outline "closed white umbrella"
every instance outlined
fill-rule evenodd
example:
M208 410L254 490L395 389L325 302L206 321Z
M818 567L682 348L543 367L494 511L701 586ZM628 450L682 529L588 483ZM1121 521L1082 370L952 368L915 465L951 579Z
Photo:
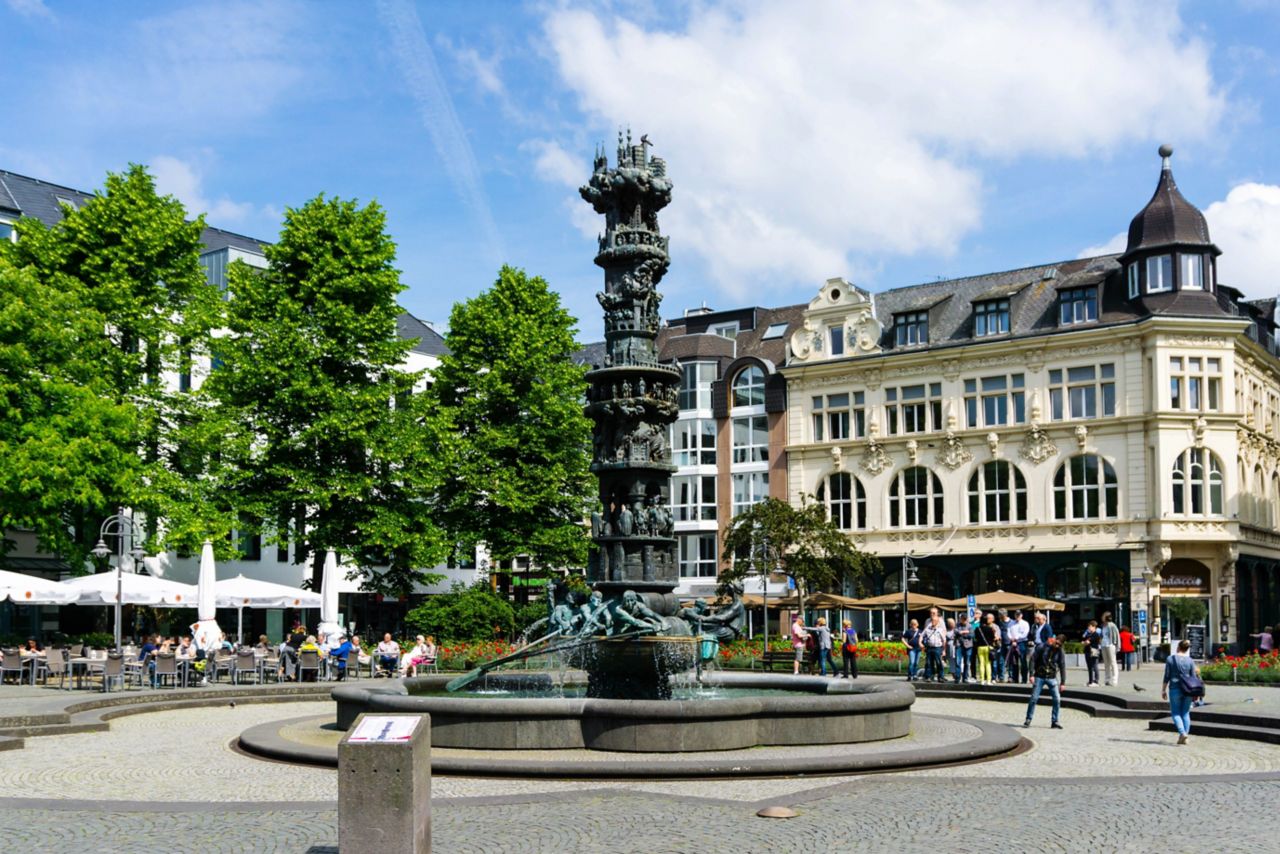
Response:
M120 575L121 599L123 604L145 605L159 607L190 607L197 602L197 587L169 580L164 580L146 575L126 572ZM117 597L117 572L109 571L71 579L63 583L79 592L79 598L76 603L82 605L115 605Z
M327 550L323 566L321 597L321 605L320 624L317 630L330 638L341 637L345 632L338 622L338 565L336 553Z
M8 599L19 604L43 605L48 604L71 604L79 598L79 593L60 582L8 571L0 570L0 602Z
M216 600L219 607L235 607L240 615L240 629L242 633L242 609L247 608L293 608L297 609L320 608L322 596L311 591L238 575L234 578L216 582Z
M193 639L198 649L210 649L220 643L222 633L216 622L216 568L212 543L207 540L203 543L199 570L197 602L198 620L193 630Z

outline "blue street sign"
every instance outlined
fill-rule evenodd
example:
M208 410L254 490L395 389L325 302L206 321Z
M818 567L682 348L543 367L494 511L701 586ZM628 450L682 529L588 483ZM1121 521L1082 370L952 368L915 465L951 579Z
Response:
M1138 611L1138 616L1140 632L1140 636L1146 636L1147 632L1147 623L1148 621L1147 612L1144 608Z
M788 585L788 589L794 590L796 587L794 579L788 576L787 581Z

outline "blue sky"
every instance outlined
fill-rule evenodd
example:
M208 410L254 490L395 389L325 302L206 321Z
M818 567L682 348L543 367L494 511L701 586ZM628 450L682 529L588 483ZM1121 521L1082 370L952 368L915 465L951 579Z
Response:
M597 222L574 188L588 177L595 143L612 143L620 124L650 134L675 183L675 200L661 218L672 243L673 265L662 287L669 316L704 302L714 308L805 302L827 276L843 276L873 290L1063 259L1112 246L1155 187L1160 142L1175 145L1174 170L1184 194L1206 211L1222 256L1221 278L1255 296L1274 295L1280 259L1280 3L1252 2L865 2L760 3L332 2L116 3L0 0L0 168L90 190L131 161L150 164L161 186L222 227L270 240L284 210L321 192L381 202L399 251L407 309L444 327L453 302L484 290L505 261L546 277L579 318L584 340L600 336L599 272L591 262Z

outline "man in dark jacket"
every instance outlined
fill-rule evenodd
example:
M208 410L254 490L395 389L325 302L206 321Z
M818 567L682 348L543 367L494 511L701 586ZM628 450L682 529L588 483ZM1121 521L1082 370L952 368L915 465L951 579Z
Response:
M1066 662L1058 637L1049 636L1043 644L1035 646L1031 658L1031 671L1034 681L1023 726L1029 729L1039 698L1046 685L1051 690L1052 704L1051 728L1056 729L1063 729L1059 722L1060 708L1060 698L1059 685L1065 687Z

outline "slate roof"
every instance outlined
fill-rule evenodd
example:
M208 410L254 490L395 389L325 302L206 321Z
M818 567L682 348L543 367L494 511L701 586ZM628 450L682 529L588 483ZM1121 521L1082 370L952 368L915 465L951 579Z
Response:
M400 339L418 339L412 348L413 352L434 356L442 356L448 354L449 350L442 336L427 324L407 311L402 311L397 318L397 331Z
M576 353L571 357L575 363L593 369L603 366L606 349L605 341L587 343Z
M1165 157L1160 177L1153 197L1133 219L1129 227L1125 256L1139 250L1175 244L1187 244L1212 246L1206 219L1200 211L1183 197L1177 187L1168 159L1172 152L1172 148L1162 147L1161 154Z

